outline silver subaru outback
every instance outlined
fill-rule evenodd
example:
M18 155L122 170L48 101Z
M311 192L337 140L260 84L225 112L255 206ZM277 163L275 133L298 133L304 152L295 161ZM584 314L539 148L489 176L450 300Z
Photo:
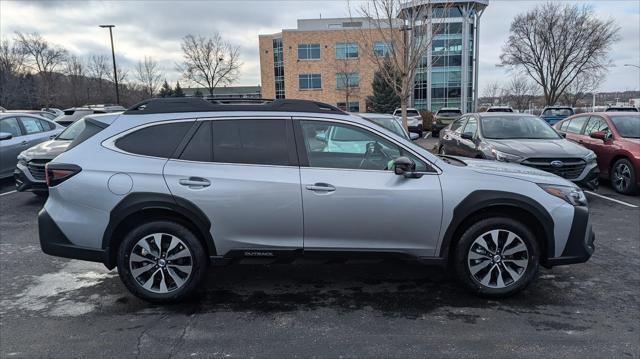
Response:
M586 197L573 183L552 174L516 164L434 155L402 137L361 117L349 115L330 105L302 100L257 101L253 103L214 103L198 98L152 99L130 108L110 124L93 120L63 153L47 164L46 172L50 195L39 215L39 231L42 250L51 255L101 262L109 269L116 267L123 282L132 293L151 302L176 302L194 291L210 266L240 262L245 258L260 259L267 263L313 256L333 261L363 256L404 258L453 269L464 287L482 296L504 297L522 290L533 280L540 265L547 267L588 261L595 248Z

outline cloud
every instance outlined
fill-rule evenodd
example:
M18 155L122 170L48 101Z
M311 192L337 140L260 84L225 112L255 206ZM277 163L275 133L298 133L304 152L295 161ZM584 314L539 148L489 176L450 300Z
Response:
M103 54L110 55L110 44L107 30L99 28L99 24L115 24L114 39L117 59L123 68L133 69L136 63L146 55L154 58L164 68L168 80L173 82L181 78L174 65L181 60L180 39L187 34L199 34L205 36L218 32L227 40L240 47L242 67L238 85L255 85L260 83L258 35L278 32L285 28L295 28L297 19L324 17L344 17L349 15L347 0L325 1L176 1L11 1L1 0L0 5L0 35L4 38L11 37L15 31L38 32L50 41L66 48L76 55ZM638 64L640 57L640 7L636 1L602 1L591 3L599 16L614 19L621 27L621 41L612 46L611 57L614 64L601 90L608 91L640 88L640 73L635 69L621 66L625 63ZM495 66L499 61L499 53L507 37L511 20L516 15L543 2L530 0L506 1L492 0L482 17L480 31L480 48L479 89L492 81L507 82L508 76L506 70ZM359 5L357 1L351 1L353 9Z

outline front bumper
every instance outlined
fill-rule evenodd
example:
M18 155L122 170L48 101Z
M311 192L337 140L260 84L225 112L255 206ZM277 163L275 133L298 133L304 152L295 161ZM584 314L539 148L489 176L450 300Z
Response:
M44 208L38 213L38 222L39 238L42 251L47 254L55 256L97 262L106 263L106 253L104 250L84 247L73 244L60 229Z
M17 191L21 192L25 191L42 192L47 192L48 188L45 181L38 180L34 178L26 167L22 165L18 164L14 172L14 178Z
M587 206L575 206L574 215L570 232L564 249L560 257L550 258L544 263L545 267L551 267L561 265L573 264L586 262L591 256L595 250L595 244L594 246L595 237L589 217L589 211Z

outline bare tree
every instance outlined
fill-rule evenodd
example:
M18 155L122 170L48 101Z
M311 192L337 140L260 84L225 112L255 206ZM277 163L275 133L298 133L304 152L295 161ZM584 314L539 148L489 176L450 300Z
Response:
M153 58L145 56L143 60L139 61L136 68L136 75L137 79L141 84L144 91L148 97L153 97L156 92L160 86L162 77L163 77L162 72L157 62Z
M360 75L359 71L360 67L360 56L353 58L347 56L343 59L336 59L333 66L336 77L335 76L336 86L336 91L342 95L345 103L345 110L349 111L349 103L355 100L359 101L360 97ZM343 31L341 41L346 44L349 44L352 40L348 31Z
M535 83L530 80L525 76L519 75L514 75L507 84L504 89L503 96L510 101L511 106L521 111L528 109L529 105L537 95L538 87Z
M500 97L502 92L502 88L500 84L496 81L492 81L485 86L482 93L483 93L483 97L490 98L492 102L496 99L500 100Z
M65 62L67 55L67 51L61 47L53 45L36 33L26 34L16 32L17 41L22 52L26 55L27 63L31 68L39 74L43 84L42 89L42 95L41 100L43 104L47 106L53 102L51 90L54 81L56 70Z
M81 99L85 97L87 79L86 74L86 67L81 59L74 55L69 57L65 65L64 73L67 77L69 85L69 89L68 93L71 97L74 106L80 105Z
M360 31L365 43L382 42L386 47L387 52L381 55L368 50L369 58L376 66L381 75L399 97L402 116L403 127L408 128L406 111L414 86L414 79L418 71L431 72L431 61L424 61L430 50L434 33L444 26L445 18L431 18L432 11L435 7L447 9L450 5L449 1L429 0L371 0L362 3L358 11L361 16L368 18L370 23ZM428 32L430 22L432 33Z
M613 43L618 40L619 27L611 20L601 20L594 12L590 6L584 5L555 3L549 2L516 17L511 23L510 36L503 47L501 57L501 65L523 69L532 79L542 87L546 104L553 106L577 77L585 73L603 73L609 64L608 53Z
M575 78L573 82L568 87L561 97L563 103L572 107L577 107L578 103L586 97L588 93L593 93L599 86L603 79L603 75L587 73L583 73Z
M183 38L181 45L184 61L176 66L178 71L182 72L183 77L187 80L204 87L208 90L209 94L213 96L213 90L220 85L227 85L233 83L238 77L241 64L239 60L239 47L232 45L223 39L220 34L216 32L209 38L198 36L188 35Z
M14 102L19 94L19 90L22 86L22 78L25 68L25 55L15 43L10 44L8 40L3 40L0 44L0 103L4 106L11 106Z

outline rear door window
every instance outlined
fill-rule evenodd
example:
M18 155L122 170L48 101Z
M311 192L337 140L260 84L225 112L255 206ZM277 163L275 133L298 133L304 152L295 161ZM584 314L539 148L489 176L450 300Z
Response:
M588 118L587 116L580 116L572 119L567 127L565 131L571 133L580 134L584 125Z
M294 165L290 157L288 141L286 120L274 119L261 119L259 120L218 120L212 122L213 138L213 162L267 165Z
M195 121L181 121L172 123L156 124L137 130L116 140L115 145L117 148L130 153L154 157L167 158L171 157L183 139L187 132L193 125Z
M212 133L212 126L211 121L206 121L201 123L199 127L182 152L179 159L191 161L210 162L213 160L212 145L213 140Z
M39 133L45 131L41 122L39 119L28 117L21 117L20 120L25 130L26 134L32 134Z

